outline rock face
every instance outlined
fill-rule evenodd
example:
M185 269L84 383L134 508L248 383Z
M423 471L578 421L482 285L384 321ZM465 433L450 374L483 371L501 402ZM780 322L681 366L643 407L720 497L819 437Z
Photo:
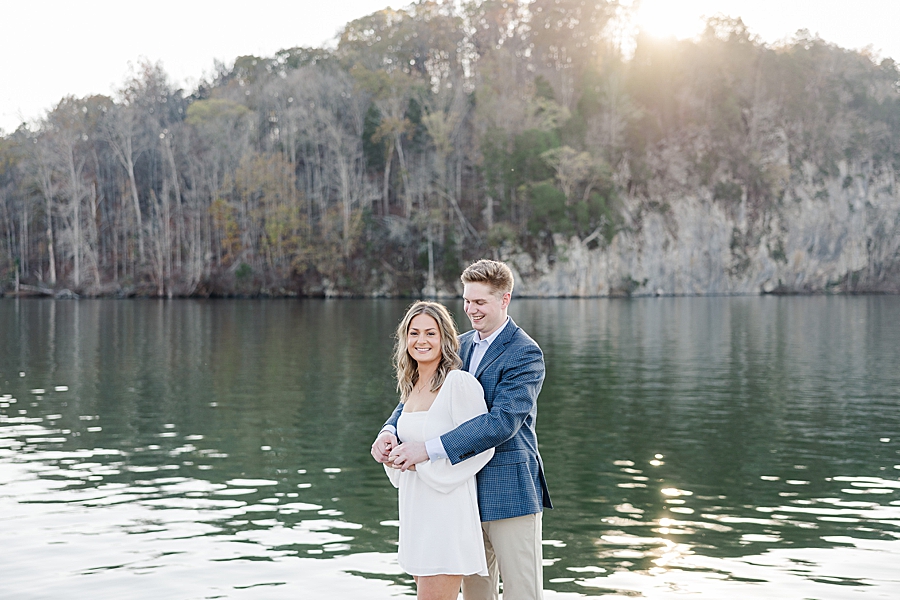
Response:
M517 296L556 297L583 297L637 295L714 295L779 293L866 292L900 293L900 196L894 173L869 173L862 165L852 169L841 163L840 175L827 178L805 176L785 187L782 198L754 211L747 206L746 193L740 203L714 200L709 190L654 193L650 198L625 198L626 226L607 244L592 248L578 238L555 238L555 253L535 259L524 252L506 252L503 257L517 271Z

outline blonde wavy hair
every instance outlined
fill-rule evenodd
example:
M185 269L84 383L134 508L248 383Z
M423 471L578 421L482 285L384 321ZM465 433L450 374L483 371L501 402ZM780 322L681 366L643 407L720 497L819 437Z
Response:
M437 324L440 335L441 358L437 369L431 381L430 392L440 388L450 371L461 367L461 360L459 356L459 347L458 332L455 323L446 307L436 302L417 301L410 307L398 326L396 333L396 342L393 362L396 370L397 386L401 403L406 401L419 379L418 364L408 353L406 340L412 319L419 315L424 314L433 318Z

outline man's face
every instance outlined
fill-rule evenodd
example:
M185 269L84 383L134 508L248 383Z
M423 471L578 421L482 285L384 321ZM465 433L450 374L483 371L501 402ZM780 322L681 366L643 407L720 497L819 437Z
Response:
M509 293L502 294L494 291L488 284L475 282L465 284L463 295L465 311L474 329L479 333L480 339L485 339L498 329L506 320L506 311L511 297Z

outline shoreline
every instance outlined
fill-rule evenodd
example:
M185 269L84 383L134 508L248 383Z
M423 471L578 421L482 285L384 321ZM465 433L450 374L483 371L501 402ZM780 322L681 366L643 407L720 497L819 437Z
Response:
M259 300L271 299L322 300L344 299L349 300L399 299L416 300L422 299L435 300L461 299L461 295L447 292L436 294L411 294L378 292L368 293L341 292L337 293L311 293L307 294L292 292L277 293L265 292L250 294L233 294L219 293L184 295L172 294L165 295L121 292L96 294L75 292L67 288L56 290L46 289L17 291L0 291L0 299L27 299L80 300L111 299L124 300L152 299L157 300L226 300L230 299ZM850 291L836 291L820 290L803 292L797 291L779 291L752 293L719 293L701 294L647 293L596 295L553 295L515 294L518 299L576 300L599 299L690 298L780 297L857 296L898 296L900 292L880 290Z

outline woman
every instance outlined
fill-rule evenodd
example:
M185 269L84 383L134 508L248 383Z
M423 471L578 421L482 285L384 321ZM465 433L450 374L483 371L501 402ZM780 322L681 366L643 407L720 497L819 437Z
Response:
M417 598L432 600L457 599L463 575L488 575L477 498L475 475L493 456L493 448L455 465L446 459L421 463L402 472L389 464L384 465L392 484L399 489L400 522L398 562L405 571L414 576L417 586ZM450 315L443 305L431 302L415 302L398 326L394 362L401 401L404 405L397 427L399 440L422 442L437 437L470 419L487 412L482 387L475 377L460 369L458 333Z

